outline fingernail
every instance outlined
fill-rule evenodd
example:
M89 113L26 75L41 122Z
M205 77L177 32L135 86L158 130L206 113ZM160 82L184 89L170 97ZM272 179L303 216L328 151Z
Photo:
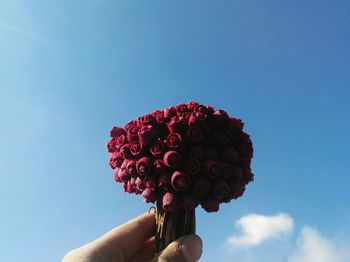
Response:
M181 245L181 249L185 258L186 258L186 261L190 262L197 261L200 257L202 253L202 242L200 238L198 236L194 235L188 235L183 241Z

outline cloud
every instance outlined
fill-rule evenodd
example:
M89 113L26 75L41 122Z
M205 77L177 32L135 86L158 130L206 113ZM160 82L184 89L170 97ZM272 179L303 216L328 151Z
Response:
M292 231L293 227L293 219L287 214L280 213L274 216L267 216L255 214L251 214L241 217L235 224L236 228L242 231L239 236L235 235L230 236L227 240L227 244L231 247L235 248L240 247L246 247L255 246L268 239L273 239L280 238L286 235Z
M305 225L302 230L295 250L291 257L286 261L291 262L307 262L311 261L326 262L341 262L350 261L350 253L344 249L327 239L320 235L320 233L316 230Z

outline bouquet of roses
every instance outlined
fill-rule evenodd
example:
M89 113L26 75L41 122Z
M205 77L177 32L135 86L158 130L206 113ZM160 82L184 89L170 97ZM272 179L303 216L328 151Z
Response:
M217 110L208 105L202 105L196 102L185 103L152 112L130 121L123 127L113 127L110 133L111 138L107 145L108 151L111 153L109 163L114 172L115 181L122 184L125 192L142 195L145 202L151 202L156 204L156 253L162 250L172 241L185 234L194 233L195 229L195 208L199 205L208 212L218 212L220 203L227 203L243 195L246 185L254 179L250 166L253 155L252 143L248 134L243 131L243 122L239 119L230 116L223 110Z

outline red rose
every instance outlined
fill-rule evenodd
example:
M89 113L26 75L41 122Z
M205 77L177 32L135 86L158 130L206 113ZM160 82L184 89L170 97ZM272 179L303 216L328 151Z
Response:
M194 112L197 113L201 113L205 115L207 114L209 110L208 109L206 106L202 105L198 105L194 108Z
M201 197L205 195L210 191L211 187L211 186L208 180L202 177L199 177L194 180L194 192L196 196Z
M221 170L219 165L216 161L210 160L206 160L205 162L204 160L202 167L203 165L203 170L207 177L213 179L218 178L221 174Z
M236 167L236 165L233 169L232 176L232 178L238 181L238 180L242 180L243 176L243 173L241 168L240 167Z
M159 174L163 174L167 172L168 168L165 164L163 160L159 159L158 159L156 160L155 160L153 164L153 168L155 172L155 173Z
M174 190L177 191L183 191L189 188L191 181L187 174L183 172L175 171L172 176L171 179L171 184Z
M138 132L138 136L140 143L144 145L148 145L154 142L154 141L157 137L157 135L156 131L154 127L150 125L145 125L147 126L143 126Z
M116 137L116 149L119 150L120 150L120 148L124 145L128 143L128 141L126 135L122 134L124 135L120 135L117 139Z
M188 107L187 104L179 104L175 106L178 116L179 115L188 111Z
M129 142L132 142L139 141L138 132L140 129L140 127L136 126L134 126L130 128L127 131L127 138Z
M135 157L139 157L143 155L144 148L143 145L138 142L134 142L136 143L132 143L131 146L130 150L131 154Z
M179 166L181 162L181 157L179 153L175 151L167 151L164 155L163 162L164 160L165 165L171 168L175 168Z
M121 180L125 182L126 182L130 179L130 175L127 171L126 168L120 168L119 172L118 174Z
M216 143L223 146L227 146L230 142L230 141L229 137L222 132L218 131L216 132L214 132L213 138Z
M140 122L141 121L136 120L132 120L128 122L124 127L125 131L128 131L130 128L135 127L140 127L142 126Z
M198 127L194 126L193 126L189 127L189 128L186 133L186 137L190 140L194 142L198 142L202 140L203 138L203 134L202 130Z
M197 159L193 158L188 160L187 160L185 164L185 169L186 173L188 173L190 175L195 175L199 173L200 171L200 163Z
M224 159L233 164L236 162L237 162L238 158L239 158L239 154L238 153L234 147L229 147L231 148L226 149L224 153Z
M164 191L167 192L171 190L172 189L171 182L171 177L168 173L160 175L159 180L158 186Z
M196 145L194 146L192 146L189 150L189 155L197 159L202 160L205 158L205 154L202 146Z
M201 204L202 208L206 210L208 212L216 212L220 209L219 208L220 201L213 197L209 197L205 199L201 202Z
M135 181L135 184L140 191L143 191L146 187L144 181L144 180L139 177L137 177Z
M165 150L165 145L163 141L159 138L151 145L150 150L151 154L155 157L160 157L163 153Z
M214 124L218 126L220 128L225 128L227 126L228 122L228 117L227 113L223 110L216 110L215 112L214 110L213 116Z
M181 135L177 133L173 133L169 134L165 142L168 148L174 150L180 150L182 148L183 142Z
M135 177L137 175L136 162L135 160L129 160L127 163L126 168L129 174L133 177Z
M147 189L143 190L142 195L144 199L144 202L148 203L152 202L153 204L157 199L157 195L154 190L149 189L151 188L145 188Z
M220 167L222 172L222 176L224 179L228 179L232 177L234 172L234 171L233 167L229 164L225 163L220 163Z
M131 151L130 153L131 145L132 144L127 144L123 145L120 149L120 153L121 157L124 157L122 158L127 159L131 157Z
M117 139L113 138L108 142L107 146L108 152L112 153L116 151L117 150L116 145L116 140Z
M119 170L119 168L115 168L114 171L114 180L117 182L121 183L122 181L119 175L120 168Z
M172 193L168 192L166 192L163 197L162 200L162 206L165 211L171 212L175 211L179 209L179 204L177 199Z
M182 117L172 117L170 122L168 124L168 128L171 133L182 133L188 128L186 120Z
M216 181L213 186L213 193L214 197L215 197L219 200L221 200L225 198L229 193L229 186L224 179L220 179Z
M164 112L164 117L168 120L177 115L177 111L176 111L175 107L169 107L165 109Z
M121 166L123 162L123 158L121 157L119 152L117 151L115 152L113 152L110 157L109 163L111 168L114 169L117 167L121 167Z
M115 138L123 134L125 135L126 133L124 129L119 127L113 127L110 132L110 136L114 138Z
M154 125L156 123L155 118L153 114L147 114L145 115L144 115L140 117L139 116L139 121L140 121L142 125L146 126L147 125Z
M189 116L188 125L191 126L204 125L206 121L206 115L204 113L200 112L195 112L197 113L192 113L190 117Z
M137 163L136 168L138 173L142 176L146 176L150 174L152 166L152 162L151 158L147 157L143 157L137 161Z

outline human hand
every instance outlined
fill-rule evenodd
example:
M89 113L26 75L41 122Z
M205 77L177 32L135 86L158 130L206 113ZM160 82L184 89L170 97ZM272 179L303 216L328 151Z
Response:
M115 228L109 232L95 240L66 254L62 262L138 262L142 261L165 262L192 262L196 261L200 258L202 251L202 241L197 235L187 235L180 238L168 245L161 253L154 257L154 250L155 240L153 236L153 232L155 224L155 216L151 212L140 216L122 225Z

